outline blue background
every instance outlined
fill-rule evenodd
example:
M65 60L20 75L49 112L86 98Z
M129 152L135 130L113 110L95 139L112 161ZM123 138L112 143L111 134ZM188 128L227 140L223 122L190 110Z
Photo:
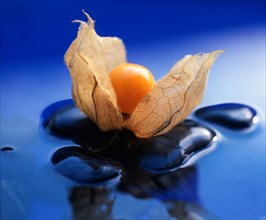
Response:
M77 25L70 24L72 20L86 18L81 14L81 9L85 9L96 21L97 32L103 36L117 36L123 39L129 49L133 47L140 47L144 44L150 43L159 44L166 40L174 39L176 40L191 36L195 37L207 32L218 33L224 30L229 31L241 27L248 27L265 24L265 1L261 0L228 0L222 1L196 0L180 1L166 0L162 1L158 0L135 1L107 0L94 1L58 0L39 1L23 0L19 1L13 0L1 0L1 40L2 62L9 63L57 60L62 61L62 55L75 37Z
M65 99L71 98L71 79L63 61L63 55L76 36L78 25L70 22L76 19L86 20L80 9L85 9L96 21L96 30L100 36L118 36L125 42L129 61L141 64L148 67L158 79L164 75L176 61L185 55L221 49L225 50L212 69L202 106L225 102L240 102L256 107L260 116L260 126L254 133L241 135L225 131L221 132L221 142L214 151L196 163L198 170L198 191L202 206L221 219L262 219L265 214L265 92L265 1L260 0L240 1L210 1L206 0L200 1L158 1L98 1L50 0L44 1L34 0L1 0L1 32L0 36L1 50L1 146L10 145L17 149L20 156L13 158L14 164L20 163L18 169L10 168L13 173L5 176L10 170L2 166L4 185L15 191L17 201L7 199L5 208L12 207L12 213L17 213L27 219L50 218L70 218L71 214L67 198L67 188L72 184L61 180L48 162L53 152L60 146L70 144L60 140L43 138L39 132L39 118L42 111L51 103ZM153 210L157 209L163 211L156 217L167 218L159 201L141 200L123 195L119 195L114 210L116 217L129 217L149 219ZM32 197L24 198L10 179L21 180L24 189ZM122 206L127 203L135 207L135 214ZM16 205L21 203L25 205L23 214ZM20 170L28 174L26 179L21 178ZM143 206L148 214L144 215ZM47 181L50 177L54 182Z

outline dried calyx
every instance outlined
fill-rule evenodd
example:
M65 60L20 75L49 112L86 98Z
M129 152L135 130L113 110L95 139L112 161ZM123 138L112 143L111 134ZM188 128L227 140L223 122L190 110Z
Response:
M137 137L142 138L149 138L153 136L161 135L172 129L175 125L183 121L190 113L201 101L204 94L208 73L212 65L216 59L222 52L221 50L208 53L193 55L187 55L175 64L165 77L156 83L145 97L139 103L133 112L128 117L124 117L117 104L116 95L111 83L109 72L118 65L122 63L126 63L126 53L124 44L119 38L113 37L101 37L96 34L94 27L94 21L87 13L83 11L88 18L88 22L78 21L80 25L77 38L71 44L65 55L65 62L71 74L73 83L72 91L74 100L78 108L97 124L101 130L105 131L125 128L134 132Z

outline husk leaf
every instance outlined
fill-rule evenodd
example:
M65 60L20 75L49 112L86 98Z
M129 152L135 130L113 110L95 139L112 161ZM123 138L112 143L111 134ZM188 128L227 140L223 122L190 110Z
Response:
M161 135L169 131L177 124L183 121L201 101L204 94L208 73L212 65L218 56L223 51L219 51L215 51L211 53L198 54L193 56L192 55L188 55L174 65L167 75L158 82L142 100L138 105L127 121L125 127L135 133L138 138L148 138L154 136Z
M83 11L88 19L88 23L81 21L74 21L80 23L80 25L77 38L72 43L66 53L64 58L71 75L73 84L72 90L73 98L78 108L83 112L91 119L104 131L115 129L121 129L123 125L123 118L117 104L116 96L110 81L108 74L113 68L122 63L126 63L126 51L123 43L119 38L113 37L101 37L96 34L94 27L94 22L88 14Z

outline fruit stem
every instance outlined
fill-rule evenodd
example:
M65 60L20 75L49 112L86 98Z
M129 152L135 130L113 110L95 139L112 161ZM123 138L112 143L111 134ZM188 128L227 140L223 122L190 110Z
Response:
M89 148L90 151L93 152L97 152L107 149L116 139L120 132L119 129L113 136L109 142L107 144L100 148L96 148L96 150L93 146L93 148Z

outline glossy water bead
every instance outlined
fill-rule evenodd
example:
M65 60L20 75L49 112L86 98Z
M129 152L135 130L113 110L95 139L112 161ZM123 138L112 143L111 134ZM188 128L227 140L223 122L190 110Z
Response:
M244 104L238 103L222 103L224 104L219 104L205 107L198 109L195 113L196 116L202 119L219 125L230 129L238 130L247 129L258 123L258 115L256 110L250 106Z

